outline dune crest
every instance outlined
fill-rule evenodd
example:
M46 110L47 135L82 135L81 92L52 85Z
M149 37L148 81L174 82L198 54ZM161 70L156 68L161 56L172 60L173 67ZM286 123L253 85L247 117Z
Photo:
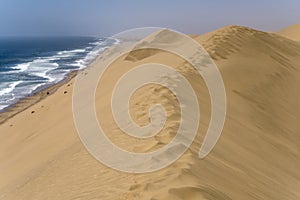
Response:
M296 93L300 78L299 69L300 71L299 59L300 45L280 36L239 26L229 26L221 29L207 35L193 37L203 45L215 60L223 76L227 91L228 99L228 119L221 139L211 156L202 161L196 157L197 145L192 146L191 151L182 157L185 165L179 162L172 167L177 169L167 168L165 173L161 172L160 177L166 178L156 183L141 185L129 193L142 199L251 199L255 198L272 199L282 196L292 199L298 199L296 188L290 184L287 188L283 183L291 181L295 183L300 181L298 173L294 167L299 165L298 159L300 155L300 150L298 146L300 139L298 132L299 126L295 120L300 117L299 111L300 107L300 95ZM188 67L181 71L190 78L195 76L193 80L197 80L196 75L193 74L193 70ZM201 137L197 137L195 144L201 143ZM208 101L203 101L201 105L209 106ZM201 91L203 85L198 85L197 89ZM178 174L170 180L171 174ZM207 117L208 113L200 112ZM292 162L291 166L288 162ZM245 193L241 191L249 191Z

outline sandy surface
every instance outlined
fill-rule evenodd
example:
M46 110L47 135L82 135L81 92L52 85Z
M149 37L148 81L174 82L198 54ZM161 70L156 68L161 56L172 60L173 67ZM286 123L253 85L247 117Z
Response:
M203 160L198 159L198 152L210 120L210 100L204 81L187 62L167 52L157 51L146 52L142 51L133 52L118 59L105 74L98 87L96 95L96 104L97 114L102 126L109 132L108 137L116 144L125 149L136 152L147 152L162 147L172 139L178 128L180 115L176 98L167 89L157 85L148 85L137 91L131 99L131 115L137 123L144 125L149 122L148 107L158 102L166 106L168 119L163 130L156 136L148 140L134 139L121 133L112 119L110 108L110 88L118 77L127 70L141 64L155 61L174 67L186 77L195 89L201 109L201 118L198 134L191 148L176 162L170 166L157 172L138 175L118 172L103 165L94 159L83 146L76 132L72 116L72 99L73 79L63 85L53 94L42 100L0 125L0 200L59 199L67 200L82 199L86 200L93 199L166 199L171 200L196 199L212 200L247 199L300 200L300 126L299 122L300 114L300 44L280 36L237 26L229 26L202 36L192 36L205 47L215 61L223 77L227 94L227 116L222 136L211 153ZM89 68L94 68L99 60L95 60ZM86 69L83 73L89 73L90 69Z
M300 23L298 24L296 24L283 29L278 32L278 34L288 38L299 42L300 40Z

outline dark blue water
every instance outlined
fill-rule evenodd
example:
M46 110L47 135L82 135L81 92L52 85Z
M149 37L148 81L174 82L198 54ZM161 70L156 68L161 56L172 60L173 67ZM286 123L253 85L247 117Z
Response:
M0 110L14 103L21 98L25 97L43 87L54 84L64 79L69 72L83 68L88 64L106 48L116 42L115 40L107 38L85 37L52 37L46 38L28 37L24 38L8 37L0 37Z

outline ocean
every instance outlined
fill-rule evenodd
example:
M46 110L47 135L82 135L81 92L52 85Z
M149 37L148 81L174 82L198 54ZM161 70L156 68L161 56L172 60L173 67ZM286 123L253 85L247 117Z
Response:
M0 37L0 111L4 111L5 109L19 100L40 90L40 89L57 83L64 79L70 72L81 69L85 67L104 50L118 41L110 38L88 37L12 37Z

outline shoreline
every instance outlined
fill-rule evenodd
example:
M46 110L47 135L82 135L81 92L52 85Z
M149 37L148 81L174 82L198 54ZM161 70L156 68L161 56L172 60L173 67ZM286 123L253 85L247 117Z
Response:
M58 89L71 80L78 74L78 72L82 71L86 69L100 56L108 49L115 45L115 44L119 42L120 41L116 41L116 43L114 43L110 46L106 47L96 56L86 64L87 65L83 68L76 69L67 73L63 79L56 83L43 86L40 87L33 91L25 97L19 99L14 103L0 110L0 125L4 123L9 119L34 105L49 96L50 96L58 90Z
M75 78L78 73L79 72L84 69L79 69L70 72L60 81L52 85L46 86L46 87L39 90L30 94L26 97L20 99L15 103L5 108L1 111L0 112L0 125L4 123L9 119L34 105L47 97L51 96L53 94L61 87L67 83L74 78ZM84 68L85 69L98 57L98 55L93 61Z

